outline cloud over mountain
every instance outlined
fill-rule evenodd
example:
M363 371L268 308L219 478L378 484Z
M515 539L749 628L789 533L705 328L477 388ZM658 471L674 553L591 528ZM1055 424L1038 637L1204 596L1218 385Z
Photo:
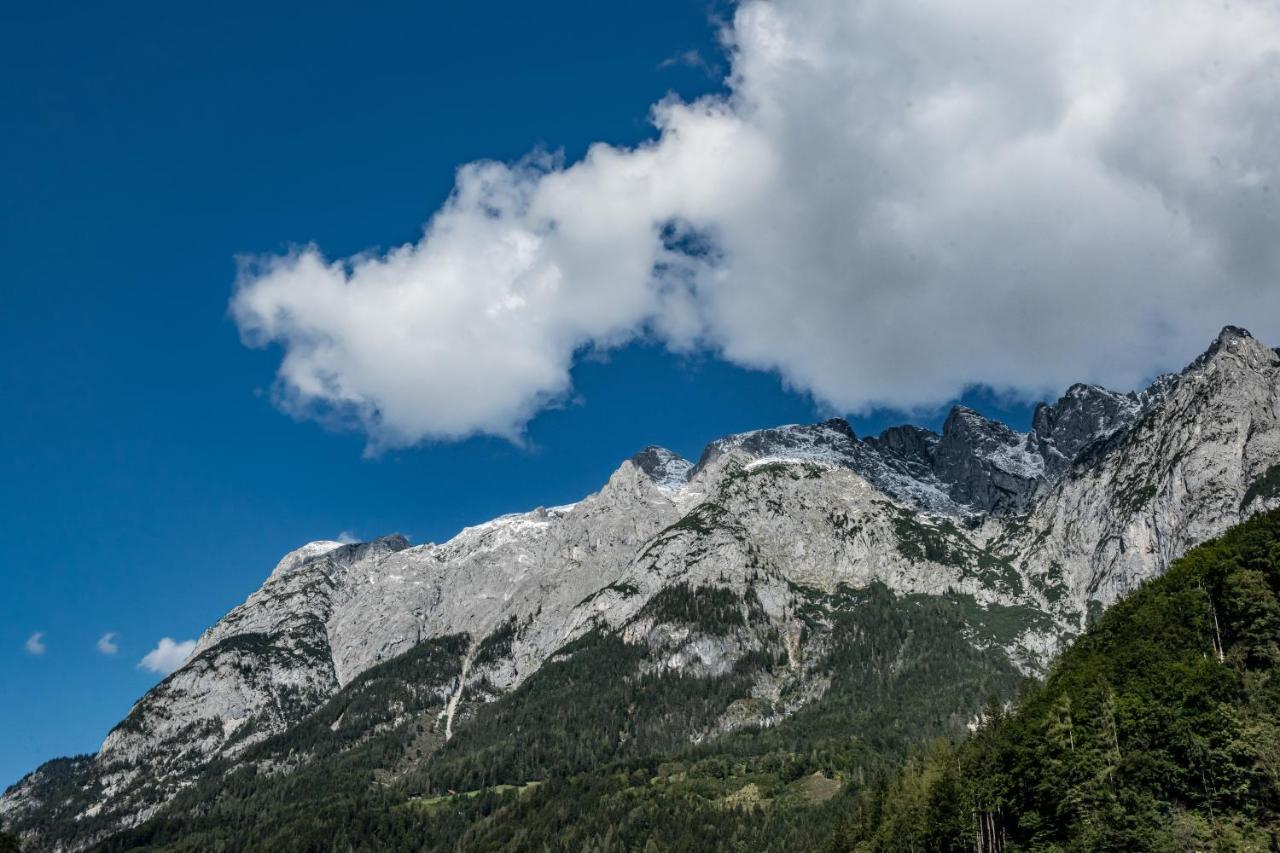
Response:
M473 163L460 168L454 193L415 244L334 261L315 246L245 263L231 307L246 342L284 348L277 388L282 405L301 414L352 419L379 448L484 433L515 437L541 408L568 395L576 356L645 336L678 350L705 347L740 365L776 370L787 382L839 410L937 405L975 383L1032 395L1082 379L1124 388L1186 359L1222 324L1245 321L1263 338L1280 338L1280 86L1280 6L1259 0L1222 5L1189 0L1096 0L1028 6L1011 0L878 2L742 2L723 35L731 66L725 96L655 105L656 139L633 150L597 144L576 164L536 155L518 164Z
M147 653L138 664L139 668L161 675L167 675L179 668L190 656L196 645L196 640L189 640L177 642L168 637L164 637L159 642L156 648Z

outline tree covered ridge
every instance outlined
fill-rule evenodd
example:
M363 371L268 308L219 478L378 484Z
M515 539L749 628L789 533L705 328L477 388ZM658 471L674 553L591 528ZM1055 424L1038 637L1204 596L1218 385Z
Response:
M940 743L913 758L895 778L860 794L830 845L835 850L881 851L1124 850L1276 850L1280 844L1280 510L1258 515L1219 538L1193 550L1109 610L1059 658L1044 681L1028 690L1010 711L992 702L975 734L956 746Z

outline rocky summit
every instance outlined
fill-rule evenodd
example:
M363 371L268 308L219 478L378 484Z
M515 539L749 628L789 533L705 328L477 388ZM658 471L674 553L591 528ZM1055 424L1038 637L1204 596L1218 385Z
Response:
M177 810L198 811L188 793L249 768L260 777L284 777L390 732L400 739L377 768L379 784L413 777L427 793L446 783L448 760L541 684L546 691L573 658L609 647L615 680L657 691L665 678L719 685L661 735L689 744L776 725L822 701L853 676L889 684L909 661L970 660L983 685L956 694L938 718L957 725L972 717L988 688L1011 692L1020 676L1042 674L1052 655L1117 599L1159 573L1184 552L1262 510L1280 506L1280 355L1241 329L1228 328L1186 369L1129 394L1081 384L1037 408L1028 434L957 406L939 433L908 425L860 438L844 419L760 430L713 440L694 464L663 448L647 447L619 467L599 491L572 505L536 509L467 528L446 543L413 545L396 535L361 544L314 541L283 557L258 590L204 633L189 661L140 699L94 755L48 762L0 798L0 819L34 849L81 850ZM908 654L913 628L905 628L882 663L874 623L862 617L873 607L915 613L901 625L937 617L939 650ZM638 749L623 736L610 750ZM581 699L561 685L563 703Z

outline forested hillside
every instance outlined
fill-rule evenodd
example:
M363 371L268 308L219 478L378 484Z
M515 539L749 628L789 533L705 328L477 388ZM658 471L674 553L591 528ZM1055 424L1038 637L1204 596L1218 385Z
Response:
M1111 609L1061 657L1045 681L1022 698L1010 713L992 705L980 730L957 747L941 743L913 759L894 779L856 796L832 846L837 850L879 851L922 850L1275 850L1280 839L1280 578L1280 512L1260 515L1178 560L1163 577L1150 582Z

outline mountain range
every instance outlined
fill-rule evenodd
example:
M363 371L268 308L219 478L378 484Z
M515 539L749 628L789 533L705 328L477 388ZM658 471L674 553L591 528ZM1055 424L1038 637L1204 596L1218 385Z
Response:
M1039 404L1026 434L963 407L953 408L940 433L908 425L860 438L842 418L733 435L711 442L696 461L650 446L623 462L599 491L574 504L505 516L465 529L446 543L415 545L396 535L364 543L312 542L284 556L259 589L204 633L189 660L140 699L94 754L47 762L0 797L0 820L31 849L216 849L212 843L185 846L179 831L219 837L232 801L248 833L223 849L336 849L333 834L307 848L300 835L277 837L281 791L312 805L341 790L335 813L356 815L475 792L556 784L596 766L789 737L786 748L740 748L744 767L769 755L803 756L815 732L843 732L843 771L812 748L803 777L780 782L775 797L809 796L818 806L860 773L875 773L920 740L974 727L988 698L1011 701L1024 679L1046 675L1055 656L1114 603L1160 574L1187 550L1280 503L1280 354L1241 329L1228 326L1189 367L1130 394L1075 384L1056 402Z

